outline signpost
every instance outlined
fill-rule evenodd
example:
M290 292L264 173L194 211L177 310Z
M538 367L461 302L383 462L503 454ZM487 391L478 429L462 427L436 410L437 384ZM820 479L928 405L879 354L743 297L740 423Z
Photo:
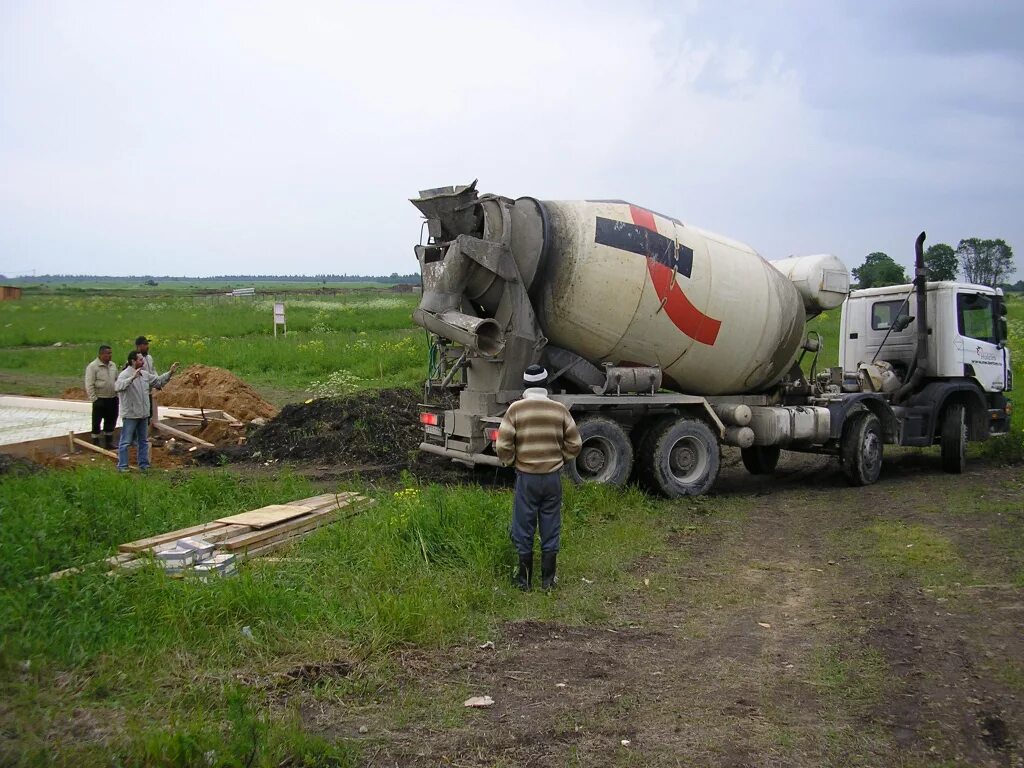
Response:
M284 303L274 303L274 336L277 337L278 325L282 326L283 331L281 335L286 335L287 331L285 316L285 307Z

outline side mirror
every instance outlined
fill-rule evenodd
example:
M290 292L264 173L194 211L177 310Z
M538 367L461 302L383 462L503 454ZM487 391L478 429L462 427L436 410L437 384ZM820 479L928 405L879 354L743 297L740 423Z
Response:
M912 316L904 315L900 315L892 325L892 330L896 332L900 332L906 329L915 318Z

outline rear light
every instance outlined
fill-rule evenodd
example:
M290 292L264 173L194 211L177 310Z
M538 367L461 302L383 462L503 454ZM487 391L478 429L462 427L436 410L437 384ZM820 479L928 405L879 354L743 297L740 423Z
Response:
M496 428L488 428L484 430L485 437L492 442L497 442L499 430Z
M431 426L439 426L439 418L438 414L429 412L420 413L419 420L421 424Z

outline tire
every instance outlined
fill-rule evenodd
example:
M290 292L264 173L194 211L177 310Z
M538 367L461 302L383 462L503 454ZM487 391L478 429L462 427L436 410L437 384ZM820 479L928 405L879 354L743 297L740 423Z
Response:
M781 449L777 446L754 446L741 449L741 455L744 466L751 474L758 475L771 474L775 469L780 457Z
M965 409L963 404L951 404L945 408L942 416L940 432L940 444L942 468L946 473L960 474L964 472L966 467L966 457L967 427L965 417Z
M575 483L579 484L588 482L611 485L623 485L630 479L634 463L634 449L629 436L621 425L611 419L604 417L590 417L581 420L577 425L583 443L581 451L575 460L566 464L566 475Z
M702 421L684 418L667 418L651 426L641 445L639 460L639 476L646 487L669 498L676 498L703 494L711 488L717 478L720 465L720 447L717 439L709 427Z
M858 411L848 418L843 430L840 445L840 457L843 469L851 485L859 486L870 485L877 481L880 474L883 460L883 448L884 442L880 420L870 411Z

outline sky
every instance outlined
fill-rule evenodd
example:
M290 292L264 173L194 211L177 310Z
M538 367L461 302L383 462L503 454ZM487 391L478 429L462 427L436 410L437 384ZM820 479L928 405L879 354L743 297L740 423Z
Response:
M910 266L917 232L954 246L963 237L1001 238L1024 253L1024 4L1007 1L861 0L750 2L389 2L50 2L0 0L0 274L382 274L415 272L421 217L408 201L418 190L478 180L481 191L546 200L621 198L747 243L769 260L810 253L835 253L852 269L876 250Z

